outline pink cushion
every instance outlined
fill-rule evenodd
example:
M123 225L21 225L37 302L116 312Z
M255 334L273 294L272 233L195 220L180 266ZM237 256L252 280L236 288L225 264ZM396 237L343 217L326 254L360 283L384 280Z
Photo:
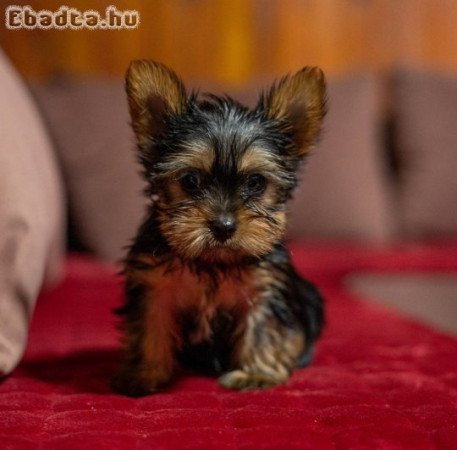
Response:
M396 74L394 81L394 106L396 113L398 155L401 166L401 215L403 230L407 236L416 238L457 235L457 132L456 128L457 118L457 78L447 78L443 76L409 71L403 71Z
M45 278L56 282L60 272L63 255L64 232L63 195L60 179L54 158L53 150L39 116L24 86L4 55L0 52L0 217L0 375L9 373L19 361L25 346L29 320L33 310L37 296Z

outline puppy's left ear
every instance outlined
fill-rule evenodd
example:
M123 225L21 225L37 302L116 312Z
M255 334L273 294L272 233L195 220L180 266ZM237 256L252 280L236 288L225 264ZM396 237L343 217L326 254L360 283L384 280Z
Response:
M326 111L326 84L324 74L319 68L307 66L293 75L284 77L277 83L273 85L268 93L260 99L260 105L268 117L280 120L283 125L284 130L292 134L294 142L294 156L302 157L306 155L318 138L323 118Z

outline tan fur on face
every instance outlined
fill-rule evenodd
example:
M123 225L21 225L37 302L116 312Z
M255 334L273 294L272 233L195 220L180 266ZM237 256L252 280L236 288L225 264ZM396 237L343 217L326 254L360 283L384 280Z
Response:
M212 235L207 226L207 221L208 213L206 213L199 208L194 207L192 208L186 208L177 213L173 214L172 218L166 217L162 211L160 214L161 219L160 224L161 231L169 243L175 250L178 254L186 258L198 258L212 239Z
M185 258L189 259L201 257L208 260L221 260L234 262L240 257L265 255L275 243L281 240L285 232L286 224L286 215L284 211L271 212L267 209L276 204L276 190L274 174L277 170L276 157L260 147L252 147L247 150L239 160L239 170L250 173L263 172L269 179L266 189L261 198L257 200L254 209L244 205L234 212L238 226L234 235L222 245L217 242L209 228L209 223L217 213L217 205L213 205L210 200L205 199L185 204L189 197L182 189L179 182L172 175L167 182L166 188L169 200L167 204L162 198L158 204L158 211L160 227L162 233L176 253ZM191 168L199 165L207 171L214 158L214 152L211 147L203 145L189 145L190 152L182 157ZM169 176L173 174L173 166L177 172L182 154L178 154L175 160L170 160Z
M251 255L260 256L269 252L274 244L280 240L284 234L286 226L286 215L284 211L274 212L276 213L265 212L274 222L263 217L259 217L257 214L250 210L243 210L239 215L239 224L237 232L238 239L237 242L239 246L246 254Z
M241 172L264 172L273 173L277 170L278 166L277 156L271 153L272 152L257 146L251 146L245 151L238 162L238 170Z
M244 207L237 215L238 227L233 237L228 240L223 246L217 243L208 227L208 222L213 216L213 212L201 206L192 206L188 208L183 207L179 212L174 212L172 217L167 217L166 211L160 211L160 228L169 243L179 255L189 259L202 257L206 259L236 259L243 256L260 256L270 251L273 245L281 239L284 234L286 226L286 215L284 211L270 212L259 210L259 214ZM268 220L265 216L271 217Z
M200 170L204 172L210 172L215 158L214 150L211 146L204 142L192 141L191 143L187 143L180 152L169 157L165 161L161 163L162 170L166 171L167 175L179 172L184 170L188 171L193 169Z

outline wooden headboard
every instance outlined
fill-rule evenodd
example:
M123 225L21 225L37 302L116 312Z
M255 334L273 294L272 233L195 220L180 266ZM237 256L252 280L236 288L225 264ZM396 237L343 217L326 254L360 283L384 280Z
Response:
M235 85L242 84L259 75L275 76L309 64L321 66L327 73L341 73L365 68L382 71L398 66L412 67L457 73L457 0L152 0L103 0L96 2L88 0L62 0L10 1L0 0L2 15L9 4L32 5L35 10L45 9L55 11L64 3L80 10L95 9L104 14L104 8L113 3L119 10L134 9L140 13L141 23L136 30L91 31L87 30L22 30L12 31L0 26L0 44L25 77L46 77L58 70L78 74L95 74L122 75L131 59L145 57L159 60L172 67L185 78L210 79L222 84Z

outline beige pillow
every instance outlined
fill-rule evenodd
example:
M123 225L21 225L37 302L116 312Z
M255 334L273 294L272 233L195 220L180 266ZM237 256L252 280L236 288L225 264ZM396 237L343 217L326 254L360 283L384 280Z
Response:
M401 192L401 218L405 236L417 238L457 236L457 79L438 75L404 70L394 76L394 105L396 116L396 130L397 140L396 144L401 172L400 184Z
M11 372L22 356L26 343L29 321L34 308L36 299L45 278L56 282L62 266L64 234L64 221L62 188L51 145L42 123L25 87L1 51L0 52L0 238L0 376Z

